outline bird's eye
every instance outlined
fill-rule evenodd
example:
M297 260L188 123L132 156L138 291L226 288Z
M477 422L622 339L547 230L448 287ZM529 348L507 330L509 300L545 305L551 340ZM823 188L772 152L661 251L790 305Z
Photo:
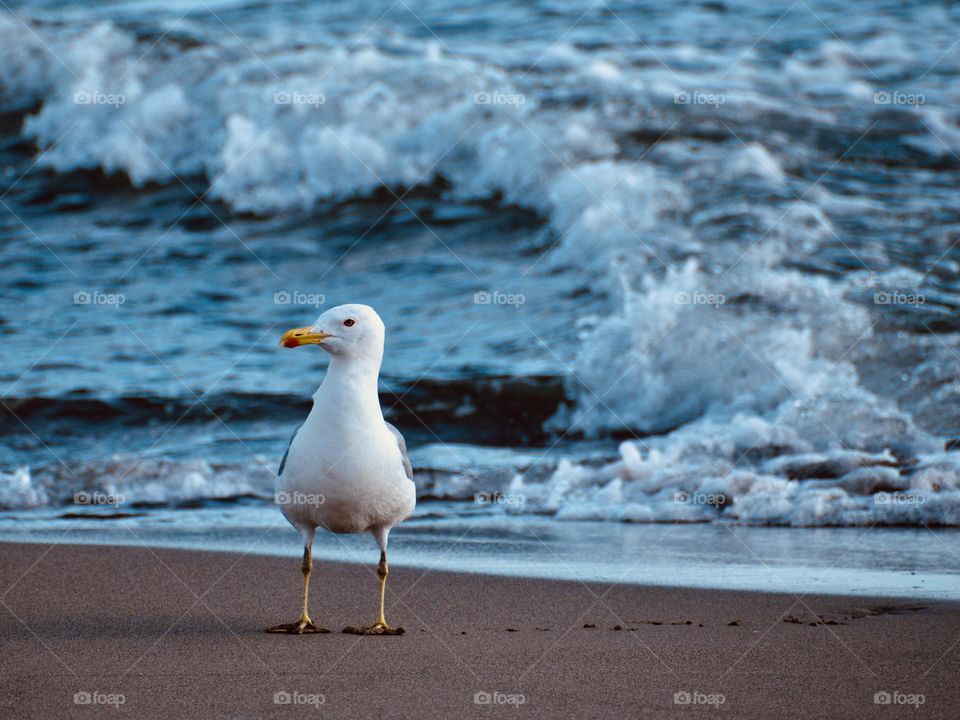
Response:
M343 321L343 325L346 327L351 327L355 325L355 320L349 318Z

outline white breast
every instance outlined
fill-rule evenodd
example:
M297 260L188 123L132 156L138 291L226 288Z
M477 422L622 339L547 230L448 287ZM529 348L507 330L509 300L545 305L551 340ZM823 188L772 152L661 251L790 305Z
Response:
M278 500L287 519L296 526L318 526L340 533L360 532L377 527L391 527L409 516L415 504L415 485L406 475L397 440L386 427L377 407L377 417L370 417L370 413L342 407L335 408L318 401L291 444L283 474L277 481Z

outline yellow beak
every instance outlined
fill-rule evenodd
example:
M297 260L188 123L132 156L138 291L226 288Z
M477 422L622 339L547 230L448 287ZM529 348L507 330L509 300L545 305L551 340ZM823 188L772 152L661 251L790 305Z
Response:
M320 332L314 332L310 326L307 327L290 329L282 335L280 342L281 346L289 348L295 348L302 345L319 344L326 338L330 336L329 334Z

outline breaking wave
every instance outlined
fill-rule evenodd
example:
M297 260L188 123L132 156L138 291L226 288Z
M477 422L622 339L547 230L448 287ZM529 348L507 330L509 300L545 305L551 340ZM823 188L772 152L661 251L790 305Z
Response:
M226 38L162 42L149 52L135 32L108 21L87 26L35 24L30 34L7 15L0 15L0 110L24 114L24 133L41 148L40 166L54 172L94 171L125 176L135 188L203 177L210 195L237 212L267 215L297 212L394 188L431 185L454 200L488 199L531 208L547 219L545 271L571 272L609 301L609 313L578 317L580 344L561 397L552 389L524 421L508 427L517 444L538 439L544 426L559 436L622 438L618 459L601 463L566 459L543 470L536 460L510 461L484 482L526 501L507 510L555 514L558 518L634 521L727 521L793 525L960 524L959 461L950 438L958 431L956 358L928 338L910 336L921 326L957 331L954 299L928 291L929 272L902 269L894 243L872 240L894 216L874 194L821 186L819 175L858 156L879 171L892 163L936 172L956 169L960 137L946 87L932 87L923 105L877 101L904 66L936 60L940 51L884 29L856 43L826 40L768 57L728 57L677 43L659 50L674 70L622 49L596 52L562 42L509 65L477 54L454 56L436 43L393 38L391 47L319 37L313 45L294 47L268 37L255 41L255 55ZM265 493L259 471L157 463L133 486L109 465L91 469L102 489L149 502ZM21 469L4 480L9 506L56 504L62 479ZM468 469L420 467L431 473L426 496L466 498L479 480ZM877 295L923 292L931 301L888 307ZM956 73L960 56L947 52L937 72ZM934 210L907 207L921 226ZM878 123L885 141L860 141ZM934 259L950 238L932 240ZM516 69L538 58L536 73Z

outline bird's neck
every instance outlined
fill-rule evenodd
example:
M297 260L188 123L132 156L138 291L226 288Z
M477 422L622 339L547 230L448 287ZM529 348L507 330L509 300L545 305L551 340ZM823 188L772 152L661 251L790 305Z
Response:
M378 390L379 363L374 363L365 359L351 358L347 359L333 356L324 379L314 396L314 405L322 405L327 408L335 408L344 413L382 419L382 411L380 406Z

